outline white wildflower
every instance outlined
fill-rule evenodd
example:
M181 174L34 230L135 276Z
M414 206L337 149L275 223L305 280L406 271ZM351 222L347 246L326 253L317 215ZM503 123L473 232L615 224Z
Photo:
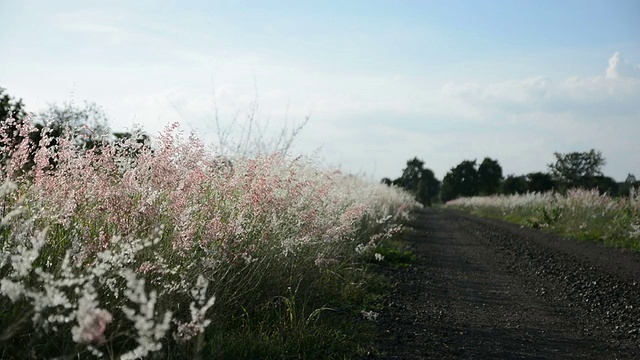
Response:
M361 313L364 318L369 321L375 321L377 318L379 314L379 313L372 311L368 311L362 310Z
M123 293L130 301L139 305L138 311L123 305L122 310L127 318L133 322L138 335L136 340L139 345L131 351L121 356L121 360L133 360L143 357L152 352L159 351L162 347L161 340L169 329L172 316L170 311L165 312L164 317L161 323L157 322L155 316L155 306L157 299L157 293L152 291L147 295L145 291L145 280L137 278L135 273L129 269L122 269L119 274L127 280L127 288Z
M14 302L18 300L22 296L23 296L26 290L24 285L20 283L17 283L5 278L0 280L0 293L1 293L10 298L11 301Z
M197 280L195 287L191 290L191 294L196 301L190 303L191 320L189 323L175 322L178 326L177 332L173 335L175 339L184 342L204 332L205 328L212 322L205 318L206 312L215 302L215 296L213 296L207 300L206 292L208 285L208 281L201 274ZM199 308L195 306L197 301Z
M104 333L107 325L113 320L112 316L108 311L98 308L98 303L96 300L96 295L87 292L78 300L78 308L76 316L78 325L72 328L72 337L75 342L82 344L96 344L100 345L105 343L106 339Z

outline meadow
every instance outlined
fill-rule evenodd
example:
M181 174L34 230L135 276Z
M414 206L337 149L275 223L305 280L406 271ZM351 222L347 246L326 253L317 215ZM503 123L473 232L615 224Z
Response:
M275 358L347 358L368 352L376 307L388 284L367 269L387 261L384 254L396 254L390 240L416 205L411 196L396 189L318 165L313 159L288 156L280 152L224 154L193 135L185 135L177 124L168 125L152 146L146 146L133 137L86 150L71 134L54 140L45 130L39 144L30 143L29 133L36 130L28 119L16 132L0 131L5 162L0 175L0 358L77 359L93 358L122 359Z
M540 193L530 193L518 195L499 195L484 197L480 196L465 198L460 198L449 202L444 206L465 211L481 216L497 218L517 223L526 226L543 229L576 239L602 242L611 246L633 249L640 252L640 193L632 189L630 195L626 197L612 197L606 194L601 194L596 190L573 189L567 191L564 195L552 192Z

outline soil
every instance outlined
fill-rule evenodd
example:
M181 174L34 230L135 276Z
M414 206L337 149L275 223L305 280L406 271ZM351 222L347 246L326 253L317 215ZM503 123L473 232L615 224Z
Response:
M377 353L369 356L375 359L640 359L640 253L606 247L599 244L569 240L547 233L492 219L484 219L455 211L426 209L416 214L404 239L418 257L409 267L398 269L382 269L396 285L376 321L380 333Z

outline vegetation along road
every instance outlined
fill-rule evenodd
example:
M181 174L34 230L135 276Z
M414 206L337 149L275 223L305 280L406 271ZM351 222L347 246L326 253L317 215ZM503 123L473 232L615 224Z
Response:
M418 257L411 266L397 270L387 269L397 285L378 319L380 352L373 358L392 359L640 359L640 253L605 247L599 244L565 240L553 235L496 220L483 219L452 210L441 211L426 209L417 214L405 239Z

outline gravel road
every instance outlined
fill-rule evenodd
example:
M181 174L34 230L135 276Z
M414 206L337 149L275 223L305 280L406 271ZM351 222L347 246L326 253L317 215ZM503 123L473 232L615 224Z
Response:
M386 359L640 359L640 253L604 247L598 244L572 241L538 231L495 220L479 218L452 210L440 211L425 209L418 214L405 238L418 257L410 268L384 270L397 285L378 318L380 354L371 358Z

